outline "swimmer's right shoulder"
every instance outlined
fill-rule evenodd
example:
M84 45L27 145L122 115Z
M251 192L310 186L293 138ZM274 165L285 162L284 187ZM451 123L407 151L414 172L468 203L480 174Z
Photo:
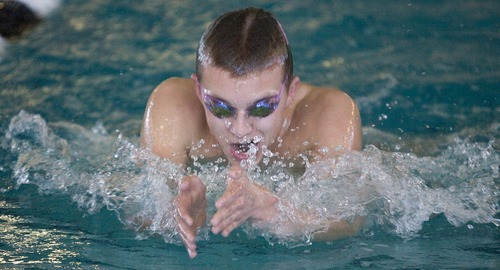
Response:
M150 97L144 114L143 127L141 133L141 144L150 149L158 156L175 160L171 155L173 153L185 153L193 143L199 141L204 134L202 134L205 129L203 105L198 101L194 88L194 83L191 79L175 78L169 78L156 87ZM184 158L184 154L177 156Z
M154 89L153 93L160 91L161 92L167 91L168 92L191 91L194 89L194 85L191 79L176 77L172 77L165 80L161 83Z
M181 101L185 102L189 102L194 99L196 101L196 95L194 89L194 82L190 79L176 77L172 77L165 80L157 86L151 94L149 102L158 102L163 103L165 102L170 103L174 101L180 102Z

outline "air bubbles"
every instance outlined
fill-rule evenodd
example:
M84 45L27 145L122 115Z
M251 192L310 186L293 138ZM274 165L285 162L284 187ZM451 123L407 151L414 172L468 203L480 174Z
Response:
M385 120L389 117L385 114L381 114L378 118L379 121Z
M265 146L262 148L262 152L264 156L269 158L275 156L275 155L270 149Z
M268 164L269 166L270 159L266 157L265 156L262 160L263 164L267 166Z
M321 149L320 147L319 152L325 155L328 154L329 150L329 148L325 146L321 147Z
M206 140L202 139L197 143L196 147L198 148L202 147L205 143L205 141Z
M278 147L282 147L283 141L284 140L280 137L278 137L277 140L279 144L278 143Z

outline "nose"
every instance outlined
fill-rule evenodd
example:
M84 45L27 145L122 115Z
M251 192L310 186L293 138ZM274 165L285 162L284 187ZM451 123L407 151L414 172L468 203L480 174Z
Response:
M230 131L236 136L240 138L241 138L250 134L253 128L251 123L251 119L248 118L242 115L238 115L238 117L234 118L228 123Z

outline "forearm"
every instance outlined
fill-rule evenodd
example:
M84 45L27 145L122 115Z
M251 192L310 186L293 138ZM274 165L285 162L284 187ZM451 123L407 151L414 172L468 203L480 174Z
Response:
M362 226L364 221L364 217L356 217L354 221L350 222L346 220L342 220L330 223L328 228L324 231L319 231L313 234L313 239L316 241L331 241L347 237L354 235L359 231Z
M315 241L330 241L354 235L359 231L363 223L363 217L356 217L353 221L339 220L334 217L330 218L326 218L310 209L300 209L292 205L288 202L280 199L273 193L272 199L268 198L264 200L267 206L260 216L260 219L253 219L253 225L258 228L266 230L277 238L284 239L292 239L296 240L303 239L311 239Z

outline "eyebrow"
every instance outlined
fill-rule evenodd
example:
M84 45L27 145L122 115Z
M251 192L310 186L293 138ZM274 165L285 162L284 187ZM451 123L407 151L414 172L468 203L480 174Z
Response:
M250 108L258 103L267 99L270 99L280 95L282 92L287 80L288 80L288 73L283 80L283 81L280 87L278 94L265 97L257 100L249 105L245 110L247 110L249 108ZM208 95L209 96L213 99L215 99L219 101L224 103L232 109L235 110L237 109L235 107L231 105L231 103L223 99L216 96L214 96L210 94L203 93L204 95ZM198 84L204 89L200 89L200 90L211 91L205 87L204 86L199 79L200 78L197 78Z
M236 111L236 108L229 102L224 99L210 94L204 93L204 95L208 96L212 99L225 103L227 106ZM265 97L259 99L249 104L251 105L247 106L245 110L246 110L256 105L256 104L265 100L272 99L279 95L280 94L278 91L278 94L272 95ZM210 91L201 84L201 82L199 82L200 86L204 89L201 90ZM281 87L280 90L281 92Z
M221 98L216 97L209 94L204 94L207 96L211 99L215 100L216 101L221 102L223 103L231 109L233 110L237 110L236 109L235 107L231 105L231 103Z

